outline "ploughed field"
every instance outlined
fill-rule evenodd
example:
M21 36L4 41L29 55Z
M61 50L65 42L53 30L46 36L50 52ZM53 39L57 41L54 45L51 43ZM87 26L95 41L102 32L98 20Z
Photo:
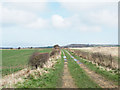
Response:
M15 72L24 69L22 68L26 68L28 66L28 62L30 55L36 51L39 51L40 53L49 52L53 49L24 49L16 50L18 49L14 50L2 50L2 76L4 76Z

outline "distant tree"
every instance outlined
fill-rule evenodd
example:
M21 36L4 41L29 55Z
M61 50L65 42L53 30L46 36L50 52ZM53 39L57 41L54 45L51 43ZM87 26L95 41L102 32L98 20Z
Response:
M59 45L55 45L53 46L55 49L59 49L61 47Z
M30 47L31 50L33 47Z
M12 49L14 48L9 48Z
M21 47L18 47L18 49L21 49Z

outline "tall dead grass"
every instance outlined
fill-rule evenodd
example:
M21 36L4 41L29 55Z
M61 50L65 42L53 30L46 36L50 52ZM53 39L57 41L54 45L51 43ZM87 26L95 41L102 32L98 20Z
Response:
M89 52L85 52L82 50L83 51L79 50L73 50L69 49L70 51L76 55L82 57L80 58L86 59L93 62L98 64L99 65L103 66L107 68L114 69L118 69L118 63L116 59L117 58L112 57L109 53L109 55L107 55L97 52L93 53Z

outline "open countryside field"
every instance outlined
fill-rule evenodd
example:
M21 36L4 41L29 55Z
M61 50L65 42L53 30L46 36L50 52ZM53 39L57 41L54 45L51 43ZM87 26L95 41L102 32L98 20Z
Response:
M92 53L98 52L106 55L110 55L109 54L113 56L118 57L118 47L84 47L82 48L69 48L72 49L82 50L88 52L94 52Z
M28 66L28 61L30 57L30 56L33 52L38 51L42 53L46 52L50 52L52 50L50 49L22 49L18 50L17 49L13 50L2 50L2 75L4 76L12 73L23 69L24 68Z
M99 69L98 67L93 64L89 62L83 61L85 60L81 58L73 53L68 50L70 49L61 49L57 47L56 49L55 47L51 49L30 49L10 50L3 50L3 55L2 53L3 59L3 65L2 69L3 73L2 87L19 88L117 88L118 82L118 74L115 74L108 71ZM32 63L36 63L35 66L38 65L38 67L31 69L27 67L29 58L32 54ZM47 62L45 59L45 53L48 52L50 57L49 58ZM39 66L40 64L38 63L43 63L44 59L45 61L43 67ZM43 53L44 57L35 57L42 55ZM37 52L39 53L32 53L34 52L38 51ZM39 62L37 61L42 60ZM8 69L5 68L9 67L8 68Z

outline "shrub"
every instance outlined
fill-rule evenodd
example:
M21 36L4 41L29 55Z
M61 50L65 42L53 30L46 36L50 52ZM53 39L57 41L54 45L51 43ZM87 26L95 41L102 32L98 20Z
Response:
M53 49L51 53L50 52L50 57L57 55L59 55L60 51L59 49Z
M52 46L55 48L53 49L60 49L60 47L61 46L57 45Z
M29 60L29 65L33 66L32 67L32 68L36 68L36 70L39 66L40 67L42 68L44 63L48 61L49 57L49 53L46 53L34 52L31 56Z
M50 57L57 55L61 54L60 53L60 47L61 46L57 45L52 46L54 47L51 53L50 52Z
M18 49L21 49L21 47L18 47Z

